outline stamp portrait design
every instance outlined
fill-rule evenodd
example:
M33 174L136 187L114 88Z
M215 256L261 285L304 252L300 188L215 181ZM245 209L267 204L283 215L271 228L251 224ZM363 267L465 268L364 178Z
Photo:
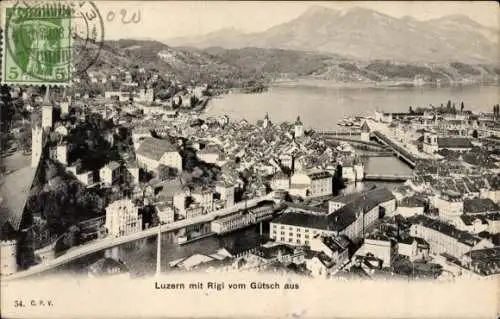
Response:
M6 7L4 14L5 19L4 46L2 77L3 83L66 85L70 84L73 75L85 71L97 58L104 35L102 20L98 11L93 3L87 1L77 2L49 1L47 2L27 2L17 3L11 7Z

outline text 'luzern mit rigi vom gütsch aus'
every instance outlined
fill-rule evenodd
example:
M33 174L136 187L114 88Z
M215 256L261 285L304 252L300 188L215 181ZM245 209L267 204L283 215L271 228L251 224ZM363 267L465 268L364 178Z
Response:
M180 283L160 282L154 281L154 289L169 290L212 290L216 291L229 290L298 290L300 287L298 283L288 282L280 283L276 281L272 282L257 281L247 282L201 282Z

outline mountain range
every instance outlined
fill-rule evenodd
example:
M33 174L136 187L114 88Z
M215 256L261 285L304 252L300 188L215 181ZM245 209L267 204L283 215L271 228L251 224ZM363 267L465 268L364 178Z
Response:
M116 41L106 41L101 48L98 58L88 70L96 72L112 73L113 70L143 68L164 76L173 77L183 82L192 81L205 83L220 84L226 87L237 87L256 80L268 82L279 80L313 79L334 81L340 83L379 83L424 81L430 83L439 82L443 84L461 81L480 83L498 83L500 75L500 67L494 64L470 64L457 61L441 63L403 62L387 60L375 60L365 61L329 53L321 53L292 50L248 47L239 49L226 49L219 47L200 49L189 47L171 47L158 41L125 39ZM78 47L80 53L85 49ZM83 40L79 45L83 46Z
M464 15L452 15L424 21L417 20L408 16L397 18L368 9L359 7L344 11L340 11L320 6L313 6L298 17L288 22L274 26L264 31L255 33L244 33L233 28L227 28L199 36L174 38L161 41L171 46L176 46L202 48L219 47L227 49L238 49L250 47L269 49L281 49L322 53L331 53L346 57L365 61L379 59L413 63L417 62L440 63L455 61L467 63L478 63L497 64L500 60L499 31L482 25Z
M105 73L114 69L130 69L141 67L165 75L171 75L178 80L222 84L228 88L263 80L267 82L281 80L313 79L334 81L342 83L400 83L404 84L417 83L500 83L500 74L498 36L492 29L481 25L466 16L456 15L425 21L418 21L411 17L396 18L367 9L356 8L343 12L315 5L297 18L259 33L246 34L232 28L224 29L199 37L170 39L167 44L163 41L125 39L105 41L96 62L92 65L91 70Z

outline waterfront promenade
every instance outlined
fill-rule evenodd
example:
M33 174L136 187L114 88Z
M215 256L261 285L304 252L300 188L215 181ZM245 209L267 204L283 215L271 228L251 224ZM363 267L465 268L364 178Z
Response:
M272 192L266 195L240 202L229 208L214 211L207 214L192 218L178 221L172 223L154 227L135 233L129 235L118 237L108 237L90 242L84 245L71 248L62 255L56 258L34 266L22 271L20 271L9 276L1 277L2 281L7 281L24 278L38 274L50 270L67 263L94 253L110 248L145 238L157 235L160 229L161 233L179 230L189 226L212 221L218 217L226 216L249 207L255 206L260 202L264 200L272 200L274 196Z

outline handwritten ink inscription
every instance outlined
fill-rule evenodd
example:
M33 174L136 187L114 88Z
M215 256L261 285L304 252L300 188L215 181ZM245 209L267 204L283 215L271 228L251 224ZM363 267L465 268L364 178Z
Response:
M106 15L106 19L108 22L119 21L124 24L128 24L133 23L138 24L141 20L141 12L142 11L138 10L135 12L129 13L126 9L122 9L118 12L116 12L112 10L107 13Z

